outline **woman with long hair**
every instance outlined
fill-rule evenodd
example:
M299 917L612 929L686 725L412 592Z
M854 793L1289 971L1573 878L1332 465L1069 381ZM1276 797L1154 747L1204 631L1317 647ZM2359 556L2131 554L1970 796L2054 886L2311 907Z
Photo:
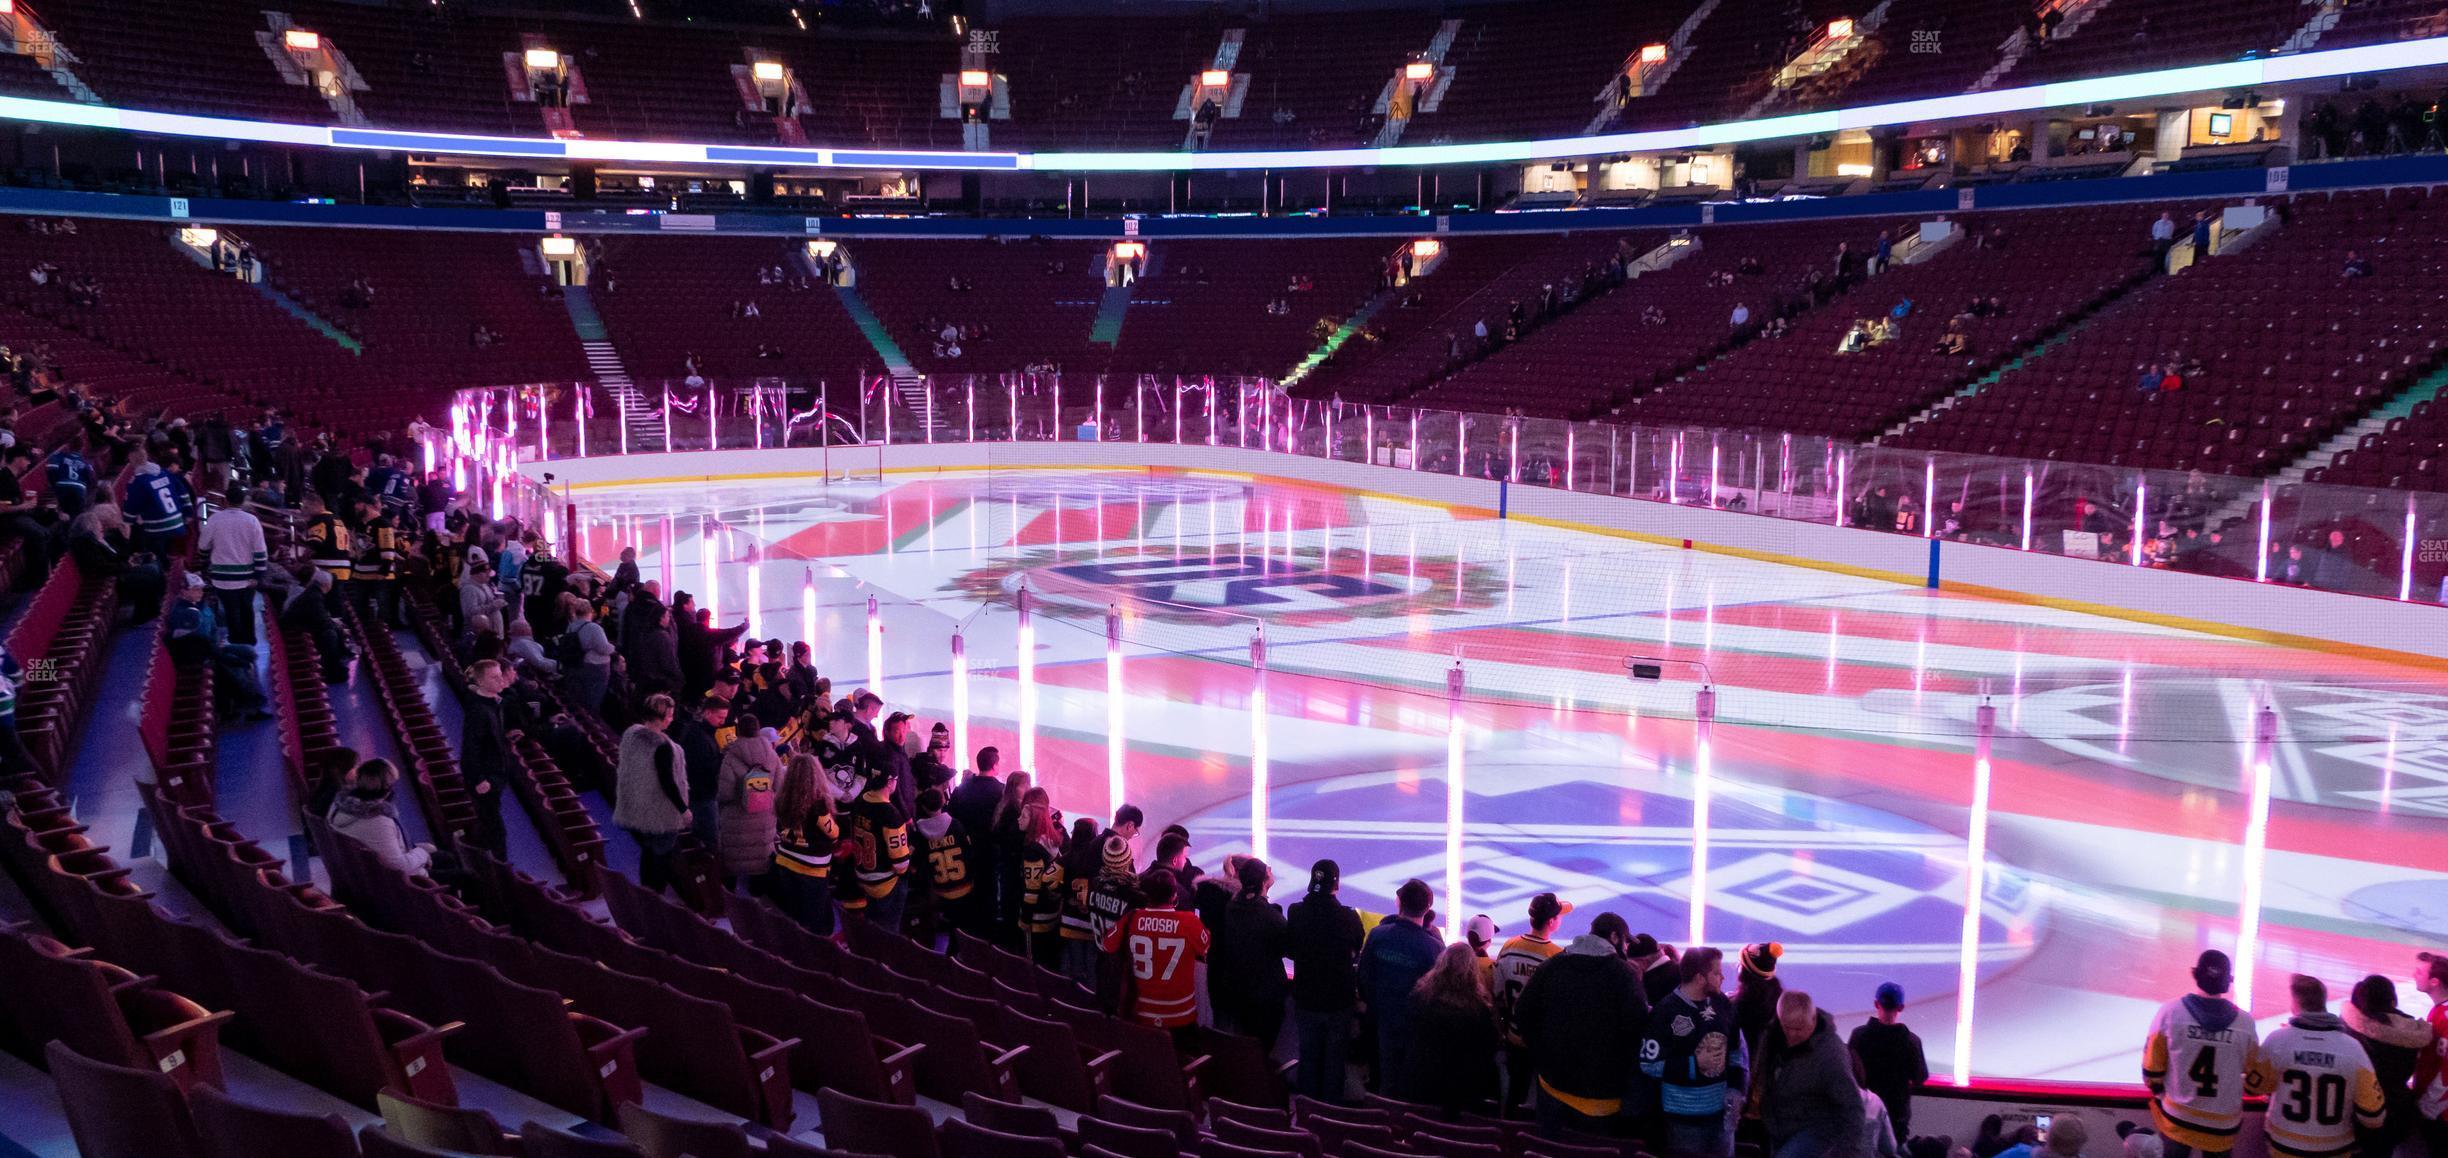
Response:
M1054 819L1049 796L1043 788L1029 788L1014 822L1018 840L1017 927L1026 954L1046 969L1059 969L1061 961L1061 925L1067 889L1063 858L1063 834Z
M984 832L971 834L985 846L994 877L993 932L1001 943L1014 948L1021 946L1024 904L1026 839L1022 821L1022 800L1032 789L1032 779L1026 771L1014 771L1004 777L1002 790Z
M828 935L835 929L833 858L840 834L834 801L816 757L802 752L788 760L774 805L777 839L773 854L773 898L781 909L815 934Z
M1448 946L1412 991L1412 1038L1406 1071L1412 1076L1411 1099L1437 1106L1449 1115L1475 1107L1498 1096L1496 1061L1499 1038L1487 977L1470 945L1464 943Z
M2355 984L2343 1016L2348 1032L2364 1046L2384 1096L2384 1117L2380 1128L2362 1131L2358 1153L2373 1158L2392 1156L2421 1118L2411 1081L2420 1055L2434 1046L2431 1025L2400 1010L2396 985L2388 977L2374 974Z

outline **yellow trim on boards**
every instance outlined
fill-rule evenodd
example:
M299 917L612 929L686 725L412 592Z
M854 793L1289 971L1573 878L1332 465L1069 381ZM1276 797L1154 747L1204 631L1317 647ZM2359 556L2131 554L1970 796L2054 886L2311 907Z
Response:
M1951 583L1940 589L1945 593L2129 621L2301 650L2312 650L2423 670L2448 672L2447 658L2070 598L1974 584ZM886 467L883 474L970 474L995 471L1134 472L1232 479L1329 492L1494 518L1496 510L1474 504L1441 502L1416 496L1253 471L1186 466L1036 463L985 464ZM1737 547L1544 516L1511 514L1510 521L1690 550L1922 588L1924 576L1845 564L1753 548ZM573 492L618 486L755 481L824 477L822 472L788 471L708 475L664 476L569 484Z

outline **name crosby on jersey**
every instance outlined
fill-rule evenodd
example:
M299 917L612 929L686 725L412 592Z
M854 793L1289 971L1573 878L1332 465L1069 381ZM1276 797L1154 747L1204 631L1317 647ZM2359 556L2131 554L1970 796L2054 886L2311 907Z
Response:
M1133 930L1140 933L1153 934L1181 933L1182 929L1180 921L1176 918L1160 916L1154 913L1142 912Z

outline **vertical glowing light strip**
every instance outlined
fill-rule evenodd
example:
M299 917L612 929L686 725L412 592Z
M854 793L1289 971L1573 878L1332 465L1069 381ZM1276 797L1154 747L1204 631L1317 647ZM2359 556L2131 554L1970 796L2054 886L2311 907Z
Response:
M816 594L811 567L804 572L801 602L801 638L809 647L813 659L816 646Z
M1182 445L1183 423L1183 385L1177 380L1175 387L1175 396L1173 406L1173 443L1177 446Z
M1465 477L1467 473L1467 430L1469 418L1468 414L1457 414L1457 450L1456 473L1457 477Z
M924 440L926 444L933 444L936 421L935 409L936 405L934 384L931 378L926 381L924 395L926 406L924 418Z
M718 626L720 619L717 573L718 559L717 528L709 519L700 525L702 604L708 611Z
M746 578L746 605L747 637L751 639L763 638L761 600L761 584L762 558L757 548L752 545L748 557L748 568Z
M666 514L660 518L660 546L658 558L662 591L661 595L667 602L674 593L677 546L675 525L672 516Z
M1141 444L1145 443L1144 422L1144 384L1134 384L1132 406L1134 421L1134 441Z
M2257 553L2256 582L2267 582L2271 543L2271 485L2265 481L2262 487L2259 516L2259 547Z
M969 671L966 653L965 636L957 625L951 637L952 721L954 755L956 764L969 759L972 754L969 742L970 706Z
M1719 445L1713 435L1711 450L1709 492L1702 497L1702 505L1713 507L1717 505L1717 496L1719 492L1721 473L1721 453Z
M1365 407L1363 411L1364 431L1362 461L1371 465L1375 464L1373 425L1375 407Z
M973 378L965 383L965 441L974 443L976 439L975 429L976 409L975 383ZM1101 392L1099 399L1100 409L1100 435L1102 430L1101 413Z
M1836 455L1836 484L1834 500L1834 525L1841 527L1846 526L1846 509L1849 498L1849 490L1847 482L1847 470L1849 463L1849 455Z
M1519 425L1517 420L1508 424L1507 434L1508 440L1508 482L1518 485L1520 481L1520 464L1518 450Z
M539 390L531 394L536 410L538 458L549 459L551 448L548 403Z
M2402 602L2411 600L2416 554L2417 517L2415 495L2408 493L2401 553L2401 578L2398 599Z
M1958 1005L1953 1056L1953 1083L1960 1088L1970 1081L1973 1023L1978 976L1980 937L1986 885L1985 876L1991 790L1991 746L1995 723L1995 708L1985 702L1976 709L1976 747L1973 768L1973 791L1966 847L1964 912L1959 943Z
M1458 659L1448 673L1448 721L1446 755L1447 810L1445 840L1445 856L1447 911L1456 915L1446 923L1448 943L1457 943L1463 938L1461 913L1466 912L1463 885L1463 842L1465 802L1464 723L1461 706L1465 680L1463 669Z
M1567 491L1574 490L1575 468L1577 464L1575 450L1575 427L1567 425L1566 463L1564 475Z
M1104 391L1101 375L1092 404L1092 416L1099 440L1104 438ZM975 390L972 386L972 400ZM972 401L971 406L973 411L974 402ZM973 434L970 441L974 441Z
M2035 489L2035 478L2032 470L2028 467L2024 471L2023 490L2023 503L2021 519L2021 550L2028 551L2032 548L2032 529Z
M1117 606L1110 605L1106 617L1106 629L1108 648L1106 660L1108 755L1108 816L1125 803L1124 765L1125 738L1123 664L1121 645L1121 615Z
M2133 518L2132 539L2129 548L2129 560L2131 565L2139 567L2143 560L2143 548L2146 520L2147 483L2138 480L2136 484L2135 506Z
M883 633L878 598L871 594L868 599L866 627L868 690L881 697L884 683L882 640Z
M1670 448L1667 494L1671 505L1679 505L1679 478L1682 467L1682 457L1684 442L1682 435L1678 431Z
M588 439L587 424L589 405L587 389L583 384L573 389L574 413L577 434L576 457L583 458L587 456ZM430 470L430 455L428 455L428 470Z
M673 450L670 389L667 385L663 391L661 415L663 439L662 450L668 452Z
M1010 441L1016 443L1020 440L1020 425L1017 400L1017 376L1006 375L1007 393L1007 403L1009 418Z
M2244 852L2244 876L2235 959L2234 1000L2239 1007L2250 1014L2262 918L2263 888L2277 718L2273 708L2265 704L2256 712L2251 750L2251 793Z
M1413 410L1410 420L1410 445L1411 469L1415 471L1421 469L1420 452L1419 417L1417 410Z
M1925 494L1922 512L1922 522L1925 538L1934 537L1937 522L1935 508L1935 469L1934 458L1925 460Z
M880 377L875 383L875 390L883 417L883 443L889 445L892 441L892 402L894 391L889 380Z
M1207 428L1207 445L1213 447L1218 445L1218 435L1216 427L1216 409L1217 389L1213 381L1209 380L1204 387L1205 401L1205 412Z
M1262 860L1269 857L1268 824L1268 797L1269 791L1266 647L1263 626L1254 629L1250 647L1252 670L1251 701L1250 709L1252 729L1250 765L1251 772L1250 805L1252 853Z
M760 450L764 449L764 402L765 392L763 387L754 387L751 392L750 403L753 417L754 443L756 449Z
M1687 947L1705 944L1709 865L1711 795L1713 790L1712 739L1715 698L1713 687L1705 685L1695 695L1695 747L1691 869L1688 902Z
M1037 707L1034 668L1034 635L1032 597L1024 582L1017 592L1016 601L1018 612L1016 665L1019 687L1019 734L1020 762L1022 769L1037 773L1036 741Z

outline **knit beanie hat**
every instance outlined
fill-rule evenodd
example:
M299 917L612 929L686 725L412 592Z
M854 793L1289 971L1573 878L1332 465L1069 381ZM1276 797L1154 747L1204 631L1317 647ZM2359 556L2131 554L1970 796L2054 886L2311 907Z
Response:
M1117 833L1108 833L1101 848L1101 868L1105 873L1122 876L1134 875L1134 866L1129 842Z
M1777 963L1783 952L1782 943L1767 942L1745 945L1739 957L1743 974L1765 978L1774 976Z

